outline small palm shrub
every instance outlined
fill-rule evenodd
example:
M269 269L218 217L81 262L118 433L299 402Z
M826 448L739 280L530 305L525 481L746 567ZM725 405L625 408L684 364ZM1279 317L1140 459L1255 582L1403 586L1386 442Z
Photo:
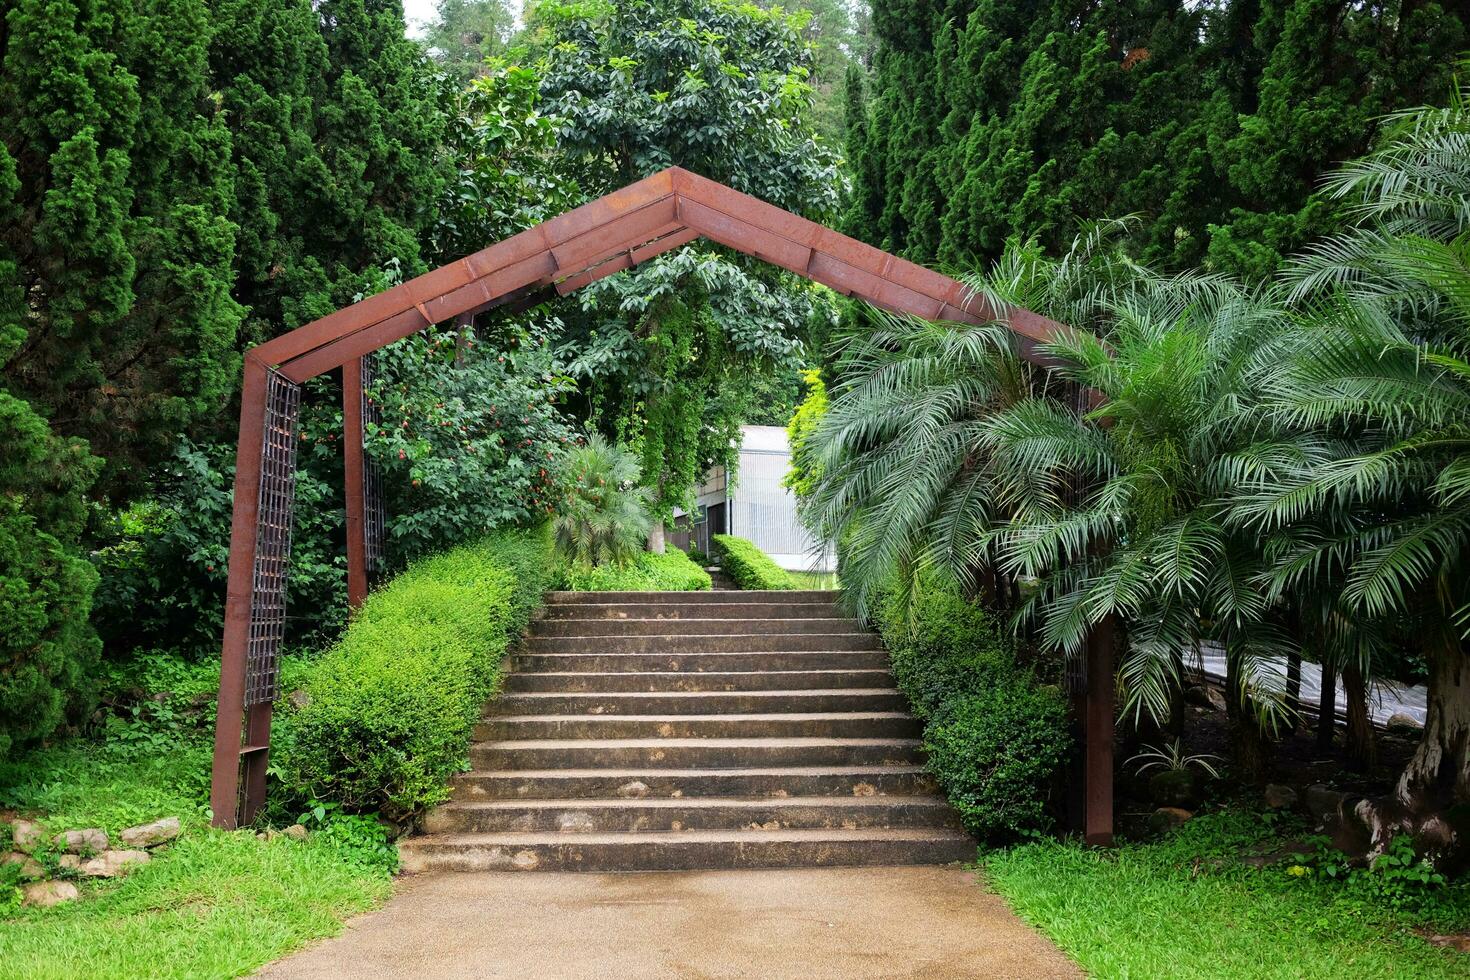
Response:
M714 535L711 539L713 550L721 566L742 590L792 590L797 587L793 579L768 556L749 540L728 535Z
M641 552L651 526L649 491L638 486L640 467L633 454L595 434L586 443L565 452L559 470L561 487L560 502L553 522L557 554L568 564L583 569L610 563L623 566Z

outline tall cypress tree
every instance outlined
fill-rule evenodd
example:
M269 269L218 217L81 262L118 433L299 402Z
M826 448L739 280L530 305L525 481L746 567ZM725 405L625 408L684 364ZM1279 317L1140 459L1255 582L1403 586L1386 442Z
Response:
M111 490L122 486L191 422L216 410L229 389L230 362L239 312L227 295L234 236L226 218L232 192L227 160L228 139L209 96L201 42L207 22L202 0L17 0L6 15L0 41L0 129L16 168L15 215L0 231L27 301L22 328L26 337L2 362L6 385L33 405L59 434L84 437L108 456Z

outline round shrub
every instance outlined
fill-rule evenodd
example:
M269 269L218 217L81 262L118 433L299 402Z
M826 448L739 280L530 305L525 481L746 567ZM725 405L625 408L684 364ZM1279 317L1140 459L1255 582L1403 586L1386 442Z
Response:
M929 725L924 738L931 770L970 832L981 839L1007 838L1049 826L1047 802L1050 781L1070 748L1064 700L1055 690L1033 685L1029 677L1017 675L998 682L983 692L967 696L948 705L942 718Z

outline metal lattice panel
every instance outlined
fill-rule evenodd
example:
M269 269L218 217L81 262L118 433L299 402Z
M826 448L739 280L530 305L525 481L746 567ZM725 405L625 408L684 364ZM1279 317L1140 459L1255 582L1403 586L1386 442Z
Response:
M369 572L376 570L384 559L386 511L382 490L381 469L376 460L364 453L363 477L364 493L364 527L365 555ZM377 377L374 357L370 354L361 358L361 371L362 411L364 443L370 426L381 422L381 410L370 393Z
M246 706L274 701L277 691L280 648L284 634L286 594L289 571L295 480L297 430L301 393L300 387L272 369L267 375L266 404L257 523L257 536L252 578L253 584L246 661Z

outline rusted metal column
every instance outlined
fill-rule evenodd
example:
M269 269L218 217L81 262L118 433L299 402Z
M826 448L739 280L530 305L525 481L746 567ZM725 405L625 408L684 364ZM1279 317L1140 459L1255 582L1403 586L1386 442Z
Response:
M246 662L253 591L253 578L258 529L258 513L266 405L267 372L265 366L247 354L245 361L234 491L230 549L221 658L221 671L212 772L211 799L214 826L230 830L236 827L245 696ZM252 737L259 734L257 713L252 712ZM265 721L268 734L269 715Z
M354 611L361 606L368 592L368 565L366 531L362 357L354 357L343 366L344 469L345 483L347 555L347 581L349 606Z
M1114 687L1114 662L1116 635L1116 624L1113 616L1094 626L1088 637L1086 652L1086 687L1083 710L1085 786L1084 838L1089 845L1112 846L1114 830L1113 795Z

